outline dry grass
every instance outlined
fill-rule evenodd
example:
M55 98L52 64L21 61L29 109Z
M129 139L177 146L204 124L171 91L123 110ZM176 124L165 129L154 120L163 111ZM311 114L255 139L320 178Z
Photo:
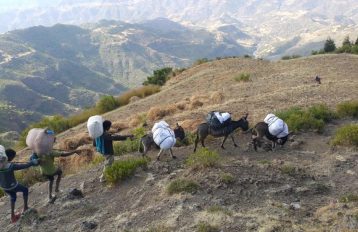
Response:
M147 85L149 86L144 86L134 89L128 91L120 95L117 99L120 106L127 105L132 97L136 96L140 98L143 98L147 96L151 95L160 91L160 87L159 86L151 85Z
M201 119L189 119L179 122L179 125L183 127L185 131L195 132L197 128L198 125L203 122Z
M134 127L141 126L146 122L147 116L144 112L144 115L143 113L141 114L136 114L129 122L129 127L133 128Z
M76 154L68 157L60 157L58 160L58 164L62 169L65 174L71 174L76 173L81 170L88 168L92 162L95 157L95 153L93 148L92 145L83 145L85 146L78 147L78 149L82 149L77 156Z
M58 146L59 146L59 149L68 151L70 150L74 150L79 147L86 144L92 144L92 140L87 133L81 133L77 135L69 138L67 138L61 141Z
M214 91L210 96L211 103L213 104L217 104L222 103L225 99L224 93L220 91Z
M159 106L155 106L153 107L148 111L147 118L151 121L153 121L158 120L163 118L166 116L174 114L177 110L177 108L175 104L171 105Z
M116 121L112 123L111 129L117 132L128 128L128 122L118 121Z

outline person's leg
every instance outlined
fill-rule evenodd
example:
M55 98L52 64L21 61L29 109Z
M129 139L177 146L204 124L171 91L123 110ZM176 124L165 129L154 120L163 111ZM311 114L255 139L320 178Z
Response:
M62 171L59 167L56 173L57 177L56 182L55 192L58 193L59 191L59 187L61 180L63 172Z
M54 176L50 175L44 175L49 181L48 193L49 201L51 201L53 197L52 194L53 184L54 180Z
M17 221L15 214L15 204L17 196L16 197L16 192L14 191L4 191L10 196L11 208L11 220L13 223Z
M28 211L28 195L29 191L28 188L20 184L19 183L16 189L16 192L22 192L23 194L23 198L24 202L23 211L24 213L27 209Z
M105 159L102 173L100 177L100 182L104 182L105 180L104 175L105 177L105 172L106 168L111 166L113 164L114 160L114 156L112 155L105 155L105 157L104 155Z

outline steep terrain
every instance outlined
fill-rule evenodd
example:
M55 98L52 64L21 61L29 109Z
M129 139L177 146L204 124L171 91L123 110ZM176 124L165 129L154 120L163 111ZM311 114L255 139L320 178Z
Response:
M271 152L260 151L255 153L248 145L251 135L242 133L235 134L241 147L236 148L227 140L226 150L219 149L220 139L210 139L206 145L220 154L221 163L218 167L204 170L192 170L186 166L185 160L192 152L193 146L175 148L174 152L179 158L173 161L169 156L164 156L160 162L151 161L147 169L137 171L135 176L113 187L100 184L98 178L102 167L98 166L64 178L62 186L63 192L53 206L46 203L47 184L43 183L31 187L30 198L30 205L38 210L40 216L30 213L16 225L9 225L9 206L7 197L0 200L1 213L0 224L4 231L84 231L88 230L83 222L95 222L98 226L92 231L196 231L200 223L215 226L221 231L358 231L357 209L357 202L339 203L338 199L349 194L356 194L358 190L357 175L358 171L357 154L355 150L340 148L331 148L329 142L336 129L345 124L358 121L346 120L335 121L326 127L323 134L313 132L297 133L293 139L297 143L289 142L284 148ZM147 112L149 128L154 121L149 119L154 115L154 109L164 110L164 119L172 125L176 122L181 123L186 130L193 130L197 124L203 121L206 113L214 109L231 111L234 119L240 117L244 112L248 112L251 123L261 120L269 112L294 106L309 106L315 103L325 103L332 107L342 101L358 99L357 86L358 57L349 55L326 55L286 61L273 62L250 59L225 59L196 66L171 79L161 92L104 115L105 119L111 119L115 124L122 123L129 125L136 116ZM195 180L201 187L193 193L168 195L165 188L171 181L180 178ZM80 125L57 136L61 144L66 139L76 139L86 131L85 125ZM85 198L72 200L68 198L67 193L69 188L83 188ZM234 77L243 72L251 74L251 82L235 82ZM226 183L222 177L226 173L233 177L232 183ZM322 84L318 85L312 80L317 73L322 79ZM129 156L139 156L135 153L117 158L123 159ZM153 151L149 154L153 159L157 153Z

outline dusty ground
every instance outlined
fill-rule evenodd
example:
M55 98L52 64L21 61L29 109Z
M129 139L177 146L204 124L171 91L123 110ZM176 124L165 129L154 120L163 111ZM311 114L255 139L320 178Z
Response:
M338 199L347 194L358 194L357 176L358 172L357 151L341 148L332 149L328 143L336 128L349 121L337 121L327 127L324 133L320 135L313 132L297 134L294 141L302 141L301 145L297 146L289 144L282 149L272 152L246 150L250 136L246 134L237 135L240 142L240 148L233 148L231 141L227 141L226 150L219 149L220 139L208 142L208 147L217 151L222 159L221 165L215 168L199 171L190 170L185 165L185 158L192 153L193 146L174 149L179 159L173 161L166 155L160 163L152 161L147 170L139 170L134 177L114 187L108 187L97 182L102 168L97 167L66 177L62 183L63 192L54 205L48 205L46 201L47 187L46 182L30 187L30 206L37 209L39 213L32 222L28 220L15 225L9 225L9 206L7 197L0 199L1 216L0 221L2 231L83 231L82 222L92 221L99 225L92 231L195 231L198 223L203 222L216 226L223 231L358 231L358 210L357 203L337 203ZM187 105L183 109L175 107L163 118L173 125L177 121L187 124L187 129L195 128L209 110L217 109L231 111L236 119L248 111L250 122L262 120L266 113L295 105L308 106L314 103L325 103L333 107L341 101L358 99L358 57L347 55L326 55L294 60L274 62L246 59L228 59L204 64L185 71L170 81L160 93L138 101L105 115L105 117L115 122L129 122L136 114L147 113L151 107L158 106L164 108L183 102ZM184 194L168 195L165 190L168 183L177 178L191 179L199 183L201 187L195 194ZM85 199L75 200L66 199L69 188L80 188L84 186ZM83 124L59 135L59 140L82 133L86 130ZM242 72L251 73L251 81L246 83L237 82L232 79ZM221 176L225 173L234 176L234 182L230 184L222 183ZM316 74L322 77L322 85L317 85L312 81ZM208 211L213 205L221 209L214 213ZM212 96L219 92L225 96L219 99ZM151 157L155 157L155 152L151 152Z

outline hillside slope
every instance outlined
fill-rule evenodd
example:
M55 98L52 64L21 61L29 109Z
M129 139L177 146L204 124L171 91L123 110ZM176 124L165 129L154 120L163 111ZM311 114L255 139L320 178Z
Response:
M115 187L108 187L99 183L98 177L102 168L96 167L64 178L61 186L64 191L54 205L47 205L46 200L47 186L45 182L31 187L30 198L30 205L38 210L40 216L31 214L16 225L9 225L8 198L1 198L0 208L4 215L0 219L0 225L6 231L84 231L83 222L95 222L98 226L92 231L196 231L200 222L217 227L222 231L358 231L358 207L356 202L338 203L337 199L347 195L357 193L358 185L356 176L358 172L357 153L353 150L340 148L332 149L328 143L336 129L344 124L358 121L340 120L328 125L323 134L319 135L313 132L296 134L294 140L302 142L299 147L290 142L285 147L274 152L254 152L246 147L251 135L237 133L240 147L235 149L228 140L225 151L219 148L220 139L209 140L206 145L220 154L222 164L215 168L199 171L190 170L185 164L185 160L192 152L193 146L174 148L174 152L179 158L173 161L169 156L164 156L160 162L151 162L146 170L138 170L135 176ZM356 75L358 68L358 57L347 55L326 55L294 60L274 62L248 59L227 59L203 64L187 70L169 81L161 92L104 115L106 119L131 125L130 121L138 114L147 113L152 106L168 110L164 119L172 125L178 121L187 129L192 129L203 120L207 111L215 109L227 110L233 113L233 118L239 118L244 112L249 112L249 122L261 120L270 110L286 108L294 105L301 106L308 106L314 103L325 103L333 107L339 102L347 100L357 99L358 79ZM192 179L201 186L194 194L181 194L169 195L166 191L166 187L171 181L179 178ZM58 140L61 144L66 139L76 139L86 131L84 124L58 135ZM68 199L67 194L69 188L82 188L86 198L74 200ZM244 72L251 74L251 81L245 83L233 81L234 76ZM229 174L233 176L233 182L229 184L222 181L222 174ZM322 85L316 85L313 81L313 77L318 74L322 77ZM150 156L154 158L157 151L151 151ZM178 107L178 103L183 104L188 103L183 107ZM135 153L120 158L139 155ZM221 91L225 97L217 97ZM150 125L154 122L148 120Z

